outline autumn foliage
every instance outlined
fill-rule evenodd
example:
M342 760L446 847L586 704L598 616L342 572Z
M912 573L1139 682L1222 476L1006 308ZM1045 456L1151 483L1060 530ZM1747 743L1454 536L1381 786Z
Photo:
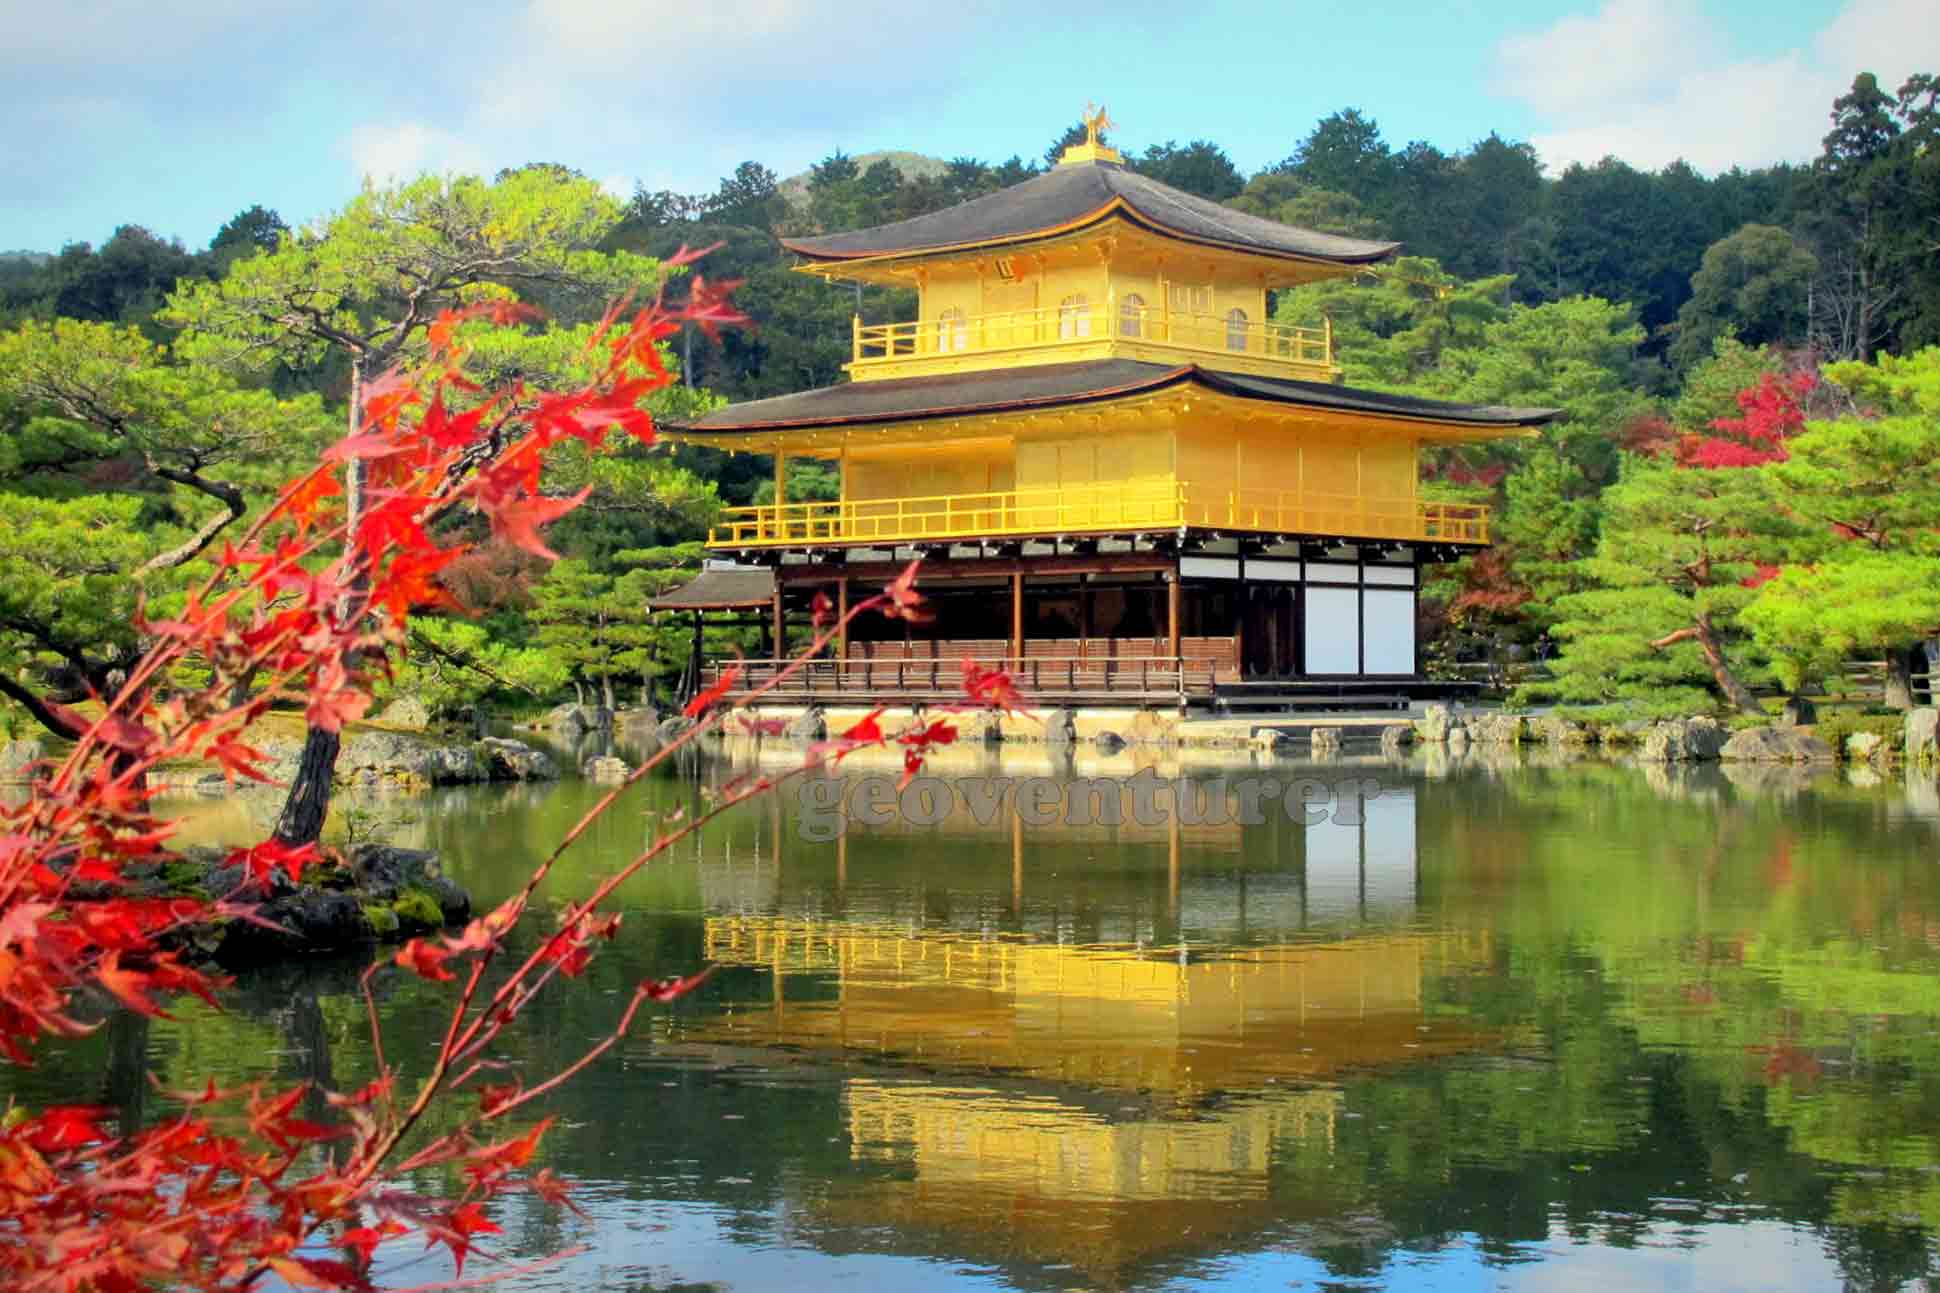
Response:
M98 987L129 1009L157 1016L184 991L216 1003L224 980L180 952L182 931L213 920L258 920L253 904L277 872L295 881L338 860L271 840L233 853L240 886L210 901L142 898L128 892L128 866L164 855L177 825L156 810L148 773L164 760L206 760L233 780L266 780L249 729L274 705L301 705L310 722L333 730L365 713L371 679L403 645L412 612L454 603L442 576L479 559L465 544L442 542L442 521L465 508L486 519L495 545L550 559L542 529L580 501L543 491L547 452L570 440L597 452L617 437L656 438L642 399L669 380L658 347L686 321L710 329L736 321L726 290L695 278L685 305L615 308L588 343L596 375L580 390L478 389L459 374L469 329L519 326L527 307L497 304L446 314L431 331L427 363L365 386L360 427L280 494L177 613L141 624L150 648L116 695L101 697L98 716L69 715L83 734L63 759L43 767L23 803L0 808L0 1047L9 1063L29 1064L40 1044L85 1033L75 995ZM532 950L514 955L507 940L557 860L626 787L617 787L559 842L515 897L460 930L413 940L366 971L365 992L379 1077L357 1092L257 1087L167 1092L175 1111L148 1127L113 1126L110 1112L94 1107L11 1108L0 1128L0 1285L23 1290L249 1289L272 1277L295 1287L367 1288L379 1250L408 1236L448 1250L458 1277L475 1246L497 1231L484 1205L515 1189L570 1206L564 1181L529 1166L546 1123L510 1129L523 1110L620 1040L642 1008L689 993L707 972L638 984L609 1035L561 1072L528 1085L494 1082L493 1042L555 979L580 975L621 921L602 906L627 877L733 804L773 787L766 775L727 789L707 812L681 823L575 903ZM385 1057L371 981L388 972L454 984L452 1014L438 1051L409 1076ZM738 677L731 669L688 709L701 722L628 781L725 718ZM924 612L912 571L853 609L917 618ZM399 1187L402 1174L446 1164L465 1185L457 1198L433 1198ZM849 742L899 740L911 763L955 733L940 719L898 738L858 732ZM347 527L338 469L353 459L367 462L368 493L354 529ZM200 690L165 692L172 668L193 657L211 676ZM438 1100L469 1102L449 1132L425 1132L425 1112ZM1016 701L1007 677L967 679L980 704ZM304 1116L320 1096L329 1121ZM840 629L828 624L811 653Z

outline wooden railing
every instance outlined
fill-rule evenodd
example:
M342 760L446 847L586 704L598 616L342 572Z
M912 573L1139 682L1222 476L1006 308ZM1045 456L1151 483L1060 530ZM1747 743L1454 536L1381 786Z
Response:
M800 503L726 509L709 536L709 546L732 549L765 546L836 544L891 544L931 539L1150 531L1184 526L1283 534L1470 544L1488 543L1488 512L1484 506L1306 491L1266 489L1218 490L1159 480L891 499Z
M898 699L913 703L943 702L962 698L964 661L971 660L983 669L1005 669L1028 696L1070 699L1124 700L1211 696L1218 686L1238 680L1237 644L1232 637L1182 637L1178 656L1164 655L1165 642L1155 639L1064 639L1027 641L1023 657L1009 656L1009 644L1001 640L943 640L923 642L850 642L847 659L817 659L806 662L767 695L780 700L818 699L827 702ZM763 686L794 662L769 660L742 661L737 696ZM705 677L710 685L718 679L721 665L709 665Z
M1162 528L1178 524L1178 489L1171 480L1160 480L905 498L808 503L725 509L721 524L710 531L710 545L727 547L805 542L883 542L1009 534L1052 534Z
M1241 356L1278 361L1301 370L1293 375L1316 380L1331 380L1339 373L1334 363L1330 321L1315 329L1246 318L1170 312L1160 307L1116 301L971 315L946 315L928 320L864 326L858 316L853 323L852 362L857 369L905 361L1014 352L1114 340L1143 343L1214 356Z
M1443 503L1416 499L1263 488L1220 491L1188 486L1182 492L1181 524L1199 527L1275 533L1486 545L1488 541L1488 509L1481 505Z

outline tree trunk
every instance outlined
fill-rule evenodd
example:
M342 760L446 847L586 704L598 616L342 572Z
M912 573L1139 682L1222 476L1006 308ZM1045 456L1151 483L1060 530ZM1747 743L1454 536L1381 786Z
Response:
M604 708L610 713L618 711L614 693L612 676L609 672L602 675L601 679L602 695Z
M1761 715L1765 712L1749 689L1734 674L1727 661L1713 625L1707 615L1699 614L1694 622L1695 636L1719 689L1730 704L1741 713L1749 715Z
M329 809L333 776L341 741L340 734L312 726L308 729L297 773L292 781L275 830L275 838L295 847L314 842L320 838Z
M294 847L315 842L320 838L329 809L335 765L341 745L341 734L312 725L308 728L297 775L291 784L274 833L277 839ZM364 508L369 466L364 458L353 458L347 463L345 473L346 535L354 534ZM369 360L360 357L352 359L347 434L354 436L362 429L361 393L366 377L364 366ZM362 596L364 580L358 578L339 606L338 616L348 616Z
M1886 656L1884 686L1884 703L1886 707L1903 712L1914 708L1915 702L1909 653L1905 648L1889 648Z

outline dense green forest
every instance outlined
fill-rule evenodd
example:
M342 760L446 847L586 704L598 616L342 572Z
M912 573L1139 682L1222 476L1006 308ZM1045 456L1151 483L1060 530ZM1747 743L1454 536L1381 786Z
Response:
M1531 698L1660 708L1749 704L1748 687L1810 688L1852 655L1900 658L1940 624L1940 485L1940 81L1919 75L1894 91L1862 73L1830 108L1830 128L1811 162L1705 176L1682 164L1642 172L1614 159L1548 176L1531 146L1492 136L1452 154L1420 141L1394 148L1371 117L1350 108L1319 121L1280 163L1248 177L1209 139L1128 149L1127 164L1168 184L1260 215L1331 232L1402 240L1402 258L1356 278L1279 294L1276 316L1300 323L1331 316L1349 384L1481 402L1555 406L1565 415L1539 439L1450 454L1430 465L1431 489L1496 506L1498 547L1451 569L1426 600L1425 633L1437 663L1560 652L1555 679ZM749 160L706 195L639 191L625 204L558 164L367 192L335 216L300 230L254 205L193 251L129 223L102 244L0 258L0 691L17 704L100 686L136 650L131 608L185 586L204 547L338 427L357 365L413 353L392 265L396 248L462 241L528 229L517 251L540 271L474 275L451 292L514 291L547 308L549 321L515 342L480 345L481 377L559 373L607 294L658 288L664 259L681 246L711 246L706 275L735 279L752 328L675 338L669 356L687 379L657 410L670 414L840 382L854 313L877 323L911 316L907 293L829 285L793 271L780 236L865 227L946 207L1038 174L1083 128L1075 125L1036 157L910 165L832 154L794 183ZM664 691L686 660L685 630L643 613L644 598L690 571L717 506L760 500L761 462L686 449L554 465L560 487L595 486L592 502L556 527L556 568L490 549L450 575L467 615L430 619L397 683L451 712L478 701L534 704L573 692ZM251 299L316 289L344 329L244 327ZM790 474L791 495L827 496L833 480L809 469Z

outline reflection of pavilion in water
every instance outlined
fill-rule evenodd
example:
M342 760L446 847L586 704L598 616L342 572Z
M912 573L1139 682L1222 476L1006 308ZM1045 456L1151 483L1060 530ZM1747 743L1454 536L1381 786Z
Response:
M1276 807L1266 823L1140 824L1128 809L1119 825L1025 827L1013 812L980 826L963 802L937 826L852 824L842 841L809 846L779 809L760 848L702 862L706 958L772 976L767 998L733 1002L686 1034L693 1040L868 1060L889 1066L844 1082L843 1110L857 1174L815 1193L804 1223L835 1245L873 1247L890 1235L928 1235L929 1249L998 1262L1074 1263L1101 1284L1121 1284L1153 1263L1251 1243L1298 1223L1334 1227L1354 1205L1310 1172L1291 1185L1283 1168L1291 1156L1325 1164L1344 1112L1343 1075L1477 1049L1486 1040L1423 1009L1430 983L1487 962L1486 937L1424 933L1412 924L1417 896L1413 796L1402 788L1305 827ZM1175 939L1100 918L1110 942L1074 939L1064 923L1031 919L1036 903L1067 910L1087 900L1122 915L1126 898L1161 891ZM978 910L926 906L919 891L927 876L941 889L985 888L993 902Z
M734 1004L689 1036L702 1040L890 1061L897 1076L848 1079L842 1096L852 1154L862 1175L816 1196L809 1210L847 1246L872 1227L935 1235L942 1246L986 1260L1073 1263L1103 1282L1119 1283L1145 1263L1253 1242L1278 1225L1310 1221L1336 1227L1352 1199L1333 1199L1327 1173L1276 1174L1275 1167L1297 1153L1328 1160L1345 1100L1334 1080L1350 1072L1476 1050L1486 1039L1424 1012L1424 983L1485 962L1487 942L1456 936L1388 934L1227 949L1212 955L908 931L822 919L708 917L704 936L711 961L771 971L772 998Z
M1361 792L1365 768L1340 766L1266 774L1240 772L1224 778L1162 777L1158 821L1143 820L1124 776L1057 778L1063 798L1050 812L1054 825L1028 825L1009 801L975 810L960 778L943 819L922 825L896 817L882 826L856 820L854 783L831 782L816 823L826 828L833 815L829 802L841 802L846 829L837 840L809 843L812 809L775 799L759 843L702 857L699 877L705 907L710 913L764 914L838 911L866 919L934 924L934 914L901 907L882 878L887 871L908 894L939 866L952 865L951 888L960 891L968 879L963 861L989 872L1001 858L1009 862L1008 885L986 884L988 895L1021 916L1032 898L1084 899L1087 887L1104 881L1093 860L1108 857L1120 874L1164 866L1167 924L1220 940L1249 941L1371 924L1391 926L1413 918L1419 893L1414 786L1384 782L1377 794ZM1258 808L1258 824L1242 825L1241 777L1275 776L1283 790L1301 775L1323 775L1331 797L1318 802L1323 819L1304 825L1290 815L1284 799L1270 799ZM1094 937L1135 942L1147 939L1148 929L1100 914L1108 917ZM1179 814L1172 796L1191 791L1199 811Z

